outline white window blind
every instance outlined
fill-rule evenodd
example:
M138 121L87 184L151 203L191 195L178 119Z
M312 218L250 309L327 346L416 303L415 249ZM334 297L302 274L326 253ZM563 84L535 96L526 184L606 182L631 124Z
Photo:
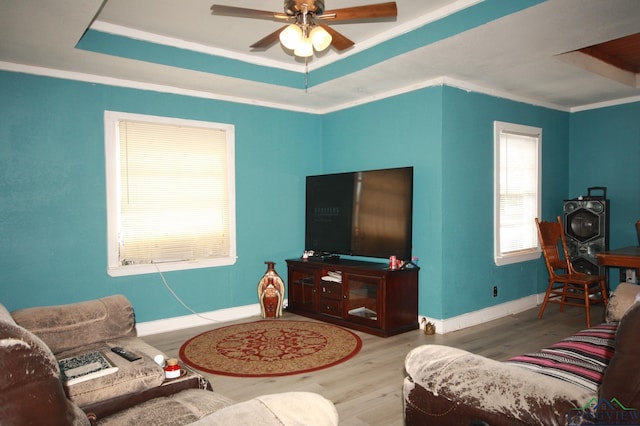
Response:
M108 126L114 126L113 145L110 153L115 161L114 179L108 179L113 186L109 201L115 203L115 208L109 208L117 221L110 220L110 237L110 249L109 270L129 268L143 273L156 271L155 265L150 271L147 266L157 264L174 265L166 270L234 263L235 259L235 237L233 159L233 127L225 125L133 115L119 116L116 112L108 117Z
M535 223L534 219L540 215L540 181L541 129L507 123L495 122L495 138L495 260L497 265L512 263L538 257L539 253Z

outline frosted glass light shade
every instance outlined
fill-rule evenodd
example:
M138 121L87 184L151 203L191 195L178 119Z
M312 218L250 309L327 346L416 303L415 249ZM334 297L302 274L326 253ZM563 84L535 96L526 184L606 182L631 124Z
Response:
M291 24L282 31L279 36L280 41L284 47L290 50L296 49L300 43L302 39L302 29L297 25Z
M300 43L294 51L294 55L298 56L299 57L309 57L313 55L313 46L310 39L308 37L304 37Z
M318 51L322 51L329 47L332 41L332 36L323 28L319 26L313 28L309 36L311 40L313 47Z

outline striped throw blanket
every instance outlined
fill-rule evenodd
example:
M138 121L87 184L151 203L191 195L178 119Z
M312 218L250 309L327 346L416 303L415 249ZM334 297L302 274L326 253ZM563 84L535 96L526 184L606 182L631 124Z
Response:
M522 367L575 384L596 393L603 379L604 372L615 351L615 336L618 326L618 322L612 322L599 325L579 332L572 336L562 340L550 347L537 352L514 357L506 362Z

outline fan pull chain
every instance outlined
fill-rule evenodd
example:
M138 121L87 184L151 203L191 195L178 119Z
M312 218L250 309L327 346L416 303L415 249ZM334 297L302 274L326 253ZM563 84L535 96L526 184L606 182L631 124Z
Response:
M305 93L307 93L308 85L308 59L309 58L305 57L305 68L304 81Z

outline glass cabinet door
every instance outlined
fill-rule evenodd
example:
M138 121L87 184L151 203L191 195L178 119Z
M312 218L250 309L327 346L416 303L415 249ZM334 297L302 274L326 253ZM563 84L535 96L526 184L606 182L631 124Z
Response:
M312 270L295 270L291 272L291 276L289 300L289 304L295 306L296 308L314 311L316 307L315 304L315 285L316 273Z
M381 297L380 290L380 279L376 277L347 274L343 280L343 284L347 287L347 314L349 319L371 325L378 324L380 312L380 305L379 301Z

